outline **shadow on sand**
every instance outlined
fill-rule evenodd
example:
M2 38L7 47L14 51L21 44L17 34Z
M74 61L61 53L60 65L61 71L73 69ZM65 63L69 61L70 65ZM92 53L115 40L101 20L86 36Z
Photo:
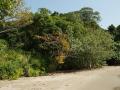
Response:
M114 88L112 89L114 90L120 90L120 87L116 87Z

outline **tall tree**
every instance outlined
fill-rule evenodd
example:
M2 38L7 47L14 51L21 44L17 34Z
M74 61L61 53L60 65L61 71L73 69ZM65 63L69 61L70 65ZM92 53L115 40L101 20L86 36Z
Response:
M79 12L80 12L81 21L82 20L85 26L88 26L86 25L93 27L91 26L97 25L97 24L100 20L101 18L98 11L94 11L92 8L88 7L86 7L82 8Z
M112 23L108 28L108 30L111 35L115 35L116 29L116 28Z

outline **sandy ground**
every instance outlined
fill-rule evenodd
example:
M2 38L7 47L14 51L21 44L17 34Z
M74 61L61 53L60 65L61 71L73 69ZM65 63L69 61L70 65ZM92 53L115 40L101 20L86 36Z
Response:
M0 81L0 90L120 90L120 67L103 67L105 68L89 71L81 71L70 73L64 73L54 74L50 76L35 77L27 78L20 78L19 80L7 81Z

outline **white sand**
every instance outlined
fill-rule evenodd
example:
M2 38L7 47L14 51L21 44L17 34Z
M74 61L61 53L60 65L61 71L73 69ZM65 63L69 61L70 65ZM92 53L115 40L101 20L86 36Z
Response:
M18 80L8 81L0 81L0 90L120 90L120 67L103 67L105 68L89 71L84 71L69 73L64 73L56 74L49 76L36 77L28 78L22 78Z

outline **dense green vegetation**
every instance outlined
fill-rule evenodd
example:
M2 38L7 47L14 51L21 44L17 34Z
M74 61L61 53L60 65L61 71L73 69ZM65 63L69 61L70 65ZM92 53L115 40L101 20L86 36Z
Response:
M113 50L114 48L114 53L113 57L109 60L107 61L109 65L120 65L120 26L119 24L116 28L114 25L110 25L108 28L109 33L113 36L114 44L114 46Z
M49 10L45 8L40 8L37 12L33 13L24 7L23 9L23 5L24 5L22 0L5 0L4 2L0 2L0 79L16 79L22 76L35 76L44 75L49 72L53 72L57 70L61 70L82 69L89 69L102 67L102 66L107 64L112 65L119 65L120 63L120 26L116 27L115 28L113 24L106 30L102 28L99 26L100 16L99 12L95 11L91 8L87 7L85 7L78 11L70 12L66 13L52 12Z

